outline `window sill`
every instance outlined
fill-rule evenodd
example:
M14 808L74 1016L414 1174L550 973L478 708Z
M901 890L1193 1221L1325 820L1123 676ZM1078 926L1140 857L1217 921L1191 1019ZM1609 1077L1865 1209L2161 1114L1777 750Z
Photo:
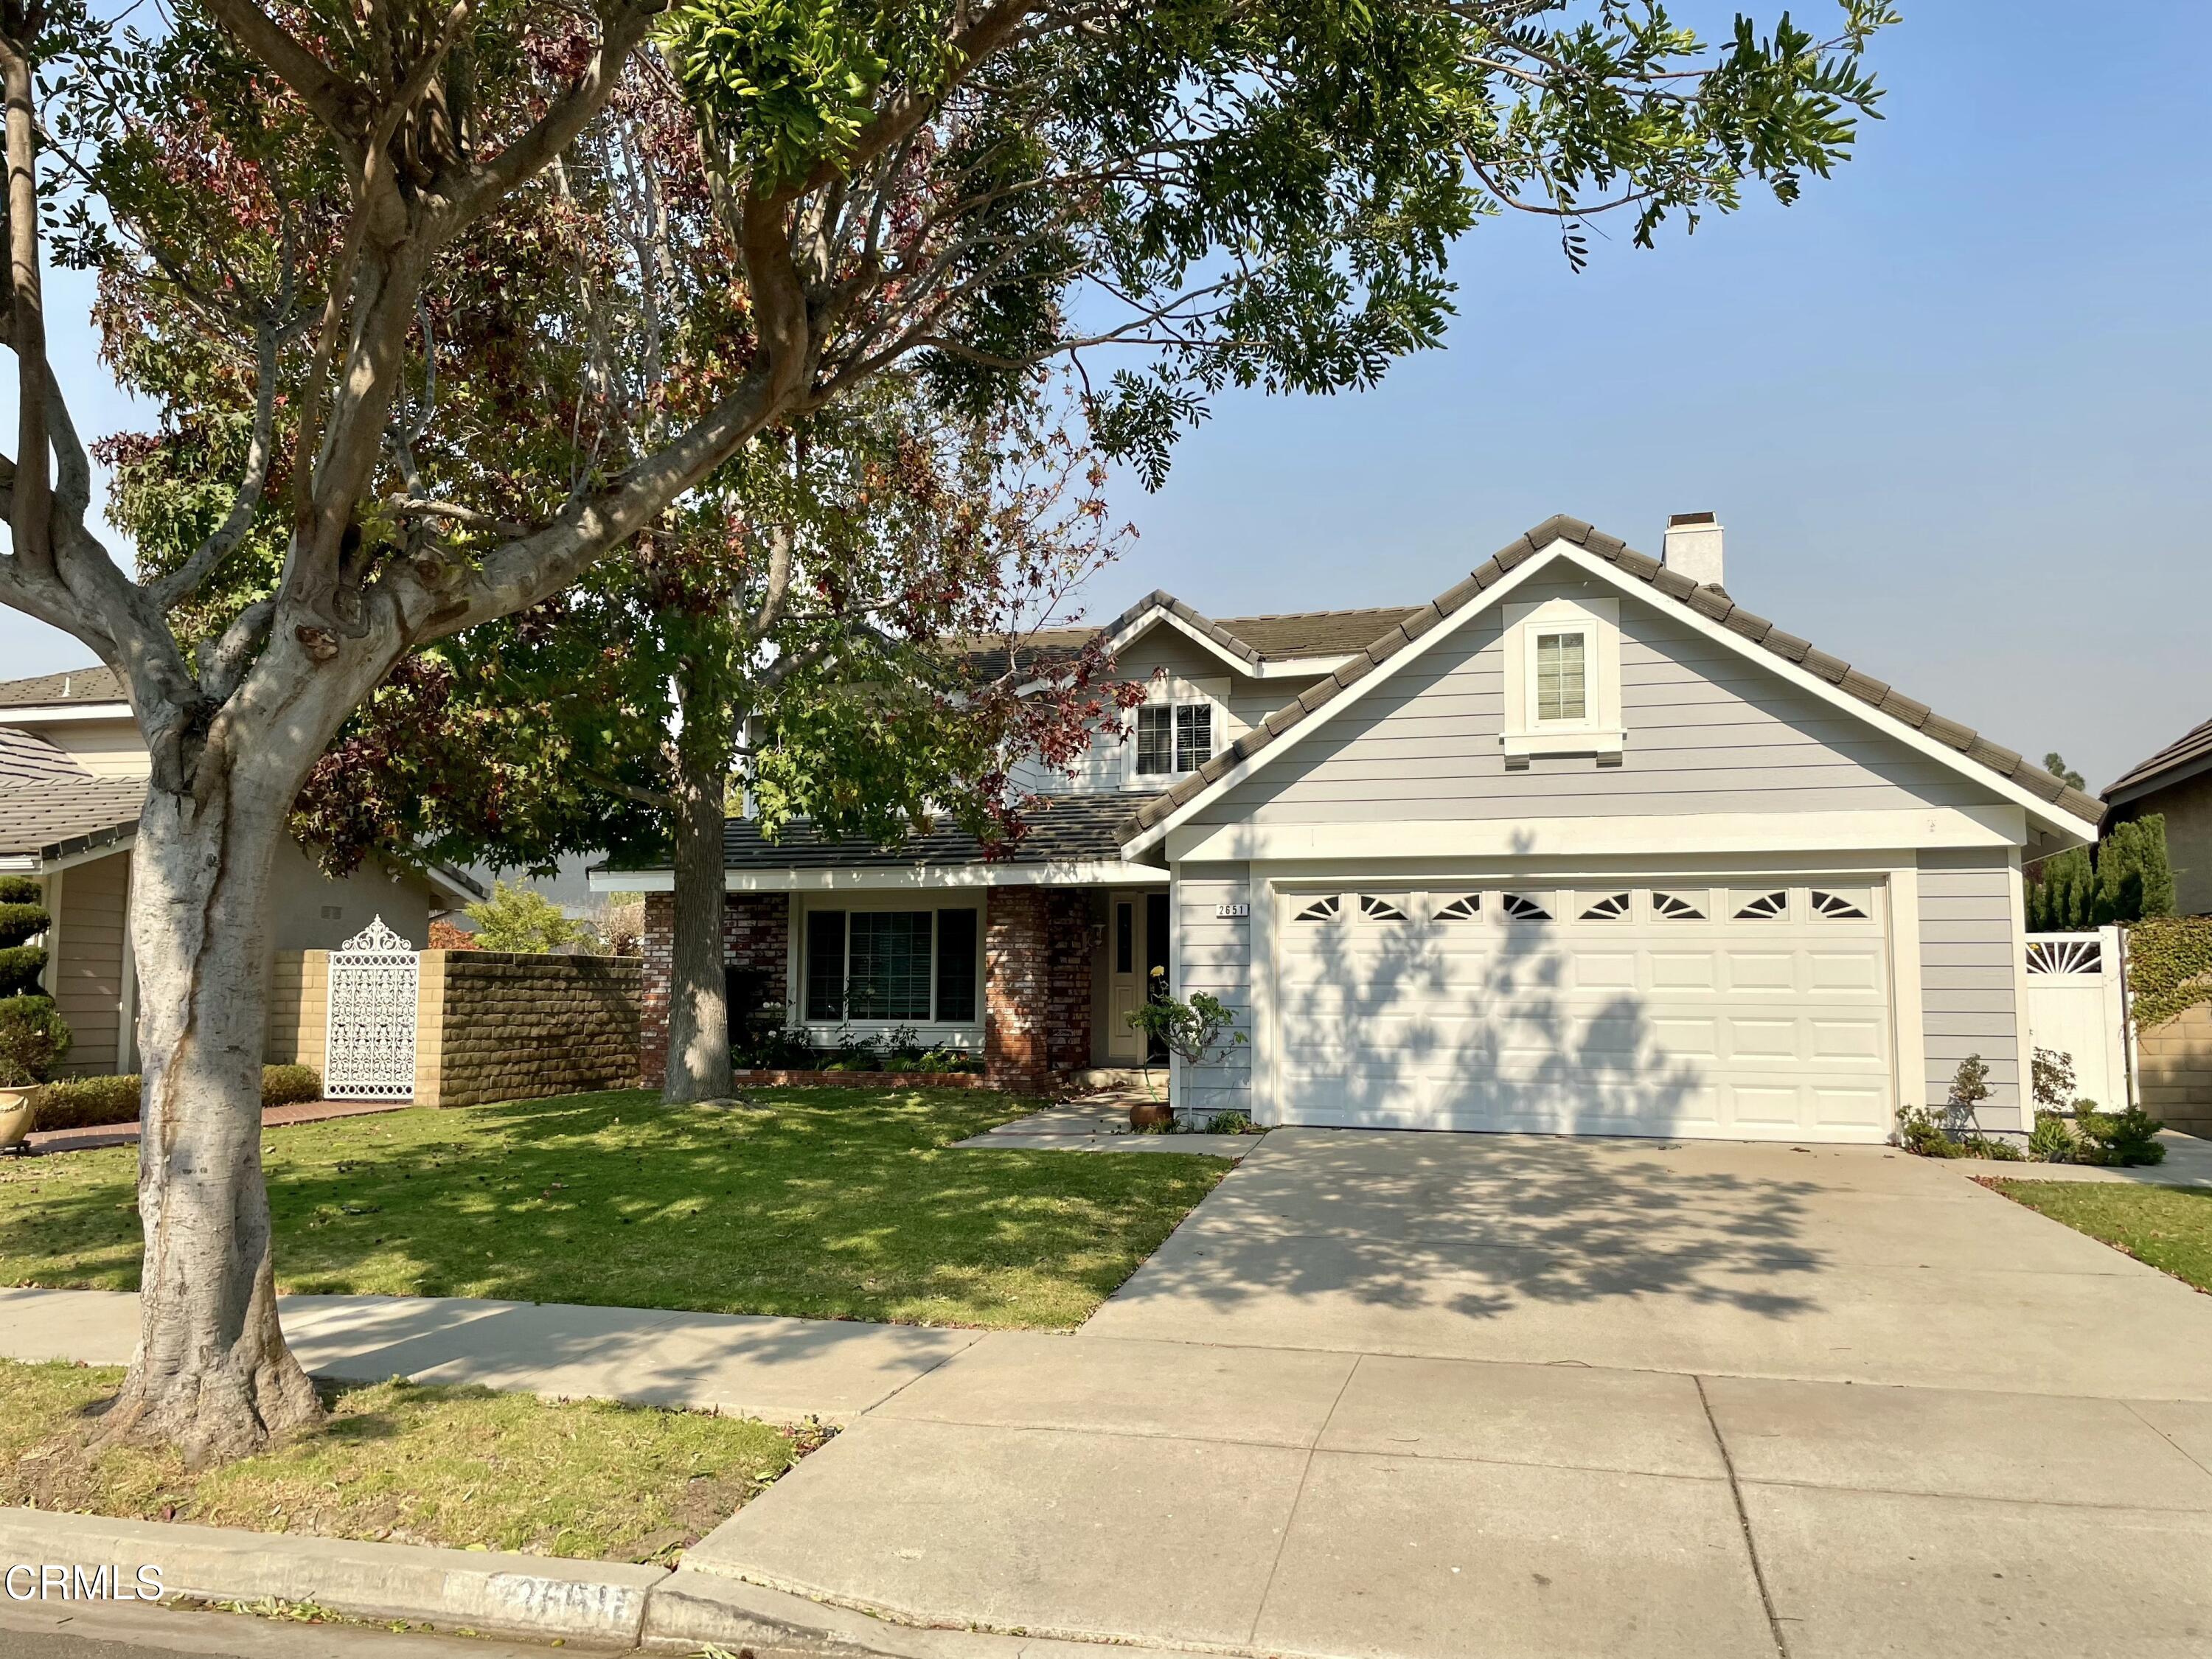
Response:
M1625 750L1626 732L1621 729L1579 728L1504 732L1499 739L1503 752L1509 760L1540 757L1589 756L1618 759Z

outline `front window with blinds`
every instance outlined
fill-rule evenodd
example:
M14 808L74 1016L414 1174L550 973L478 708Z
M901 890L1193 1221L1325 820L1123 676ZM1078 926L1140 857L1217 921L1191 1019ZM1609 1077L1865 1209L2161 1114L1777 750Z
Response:
M805 1018L811 1022L851 1020L915 1024L973 1022L976 1013L977 917L972 907L942 910L811 910L808 913L803 975Z
M1539 721L1582 720L1587 718L1585 681L1585 635L1578 631L1540 633L1536 639L1536 716Z
M1160 775L1195 771L1212 756L1213 746L1212 706L1202 703L1145 705L1136 711L1136 771L1142 775Z

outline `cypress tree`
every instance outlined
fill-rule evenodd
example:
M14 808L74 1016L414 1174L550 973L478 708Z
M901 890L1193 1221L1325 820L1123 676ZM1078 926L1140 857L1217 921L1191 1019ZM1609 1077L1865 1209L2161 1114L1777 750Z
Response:
M0 876L0 1086L22 1086L44 1082L69 1048L70 1032L39 984L48 955L44 946L27 942L46 933L52 921L36 880L24 875Z

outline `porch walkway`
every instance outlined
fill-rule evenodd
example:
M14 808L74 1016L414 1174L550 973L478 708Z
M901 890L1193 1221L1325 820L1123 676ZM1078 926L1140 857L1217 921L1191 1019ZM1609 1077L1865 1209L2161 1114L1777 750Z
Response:
M1200 1133L1135 1134L1127 1127L1129 1108L1152 1098L1140 1090L1133 1092L1115 1091L1064 1103L1011 1121L955 1144L955 1150L1027 1149L1099 1152L1204 1154L1238 1162L1258 1147L1263 1137L1257 1135L1221 1135Z

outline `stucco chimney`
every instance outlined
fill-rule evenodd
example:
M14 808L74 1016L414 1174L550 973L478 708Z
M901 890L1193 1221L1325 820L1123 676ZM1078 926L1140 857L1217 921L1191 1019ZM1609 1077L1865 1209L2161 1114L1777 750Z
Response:
M1724 531L1712 511L1675 514L1669 518L1664 534L1663 564L1701 585L1720 586L1723 578L1723 545Z

